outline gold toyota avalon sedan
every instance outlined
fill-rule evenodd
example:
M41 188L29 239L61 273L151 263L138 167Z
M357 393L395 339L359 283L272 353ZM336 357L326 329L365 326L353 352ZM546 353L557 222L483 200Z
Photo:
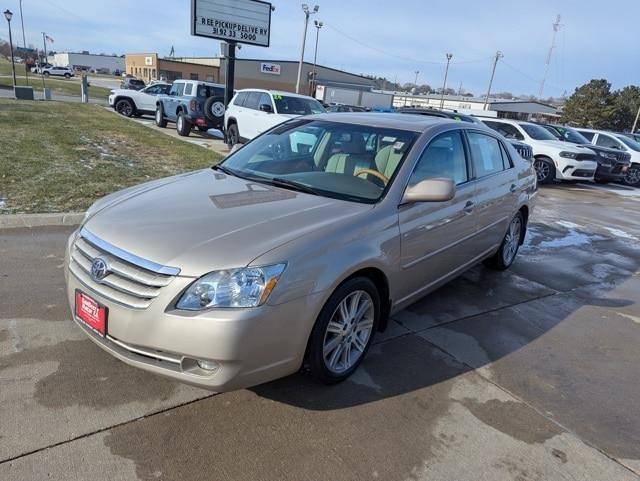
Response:
M124 362L149 371L220 392L251 386L294 373L303 368L325 383L345 380L361 363L376 333L385 329L389 315L405 307L480 262L501 270L510 267L524 238L536 194L536 177L530 161L523 160L501 135L480 125L406 114L338 113L309 116L290 120L258 136L212 168L149 182L105 197L90 207L80 228L70 236L66 251L66 276L69 304L76 322L96 344Z

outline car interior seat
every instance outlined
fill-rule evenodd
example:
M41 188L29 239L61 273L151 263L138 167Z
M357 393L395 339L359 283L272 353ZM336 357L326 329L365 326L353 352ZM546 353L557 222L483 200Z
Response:
M367 152L365 140L362 134L358 133L352 133L347 140L340 144L340 152L333 154L328 160L325 168L325 172L338 173L352 175L360 169L368 168L372 168L373 162L372 155Z

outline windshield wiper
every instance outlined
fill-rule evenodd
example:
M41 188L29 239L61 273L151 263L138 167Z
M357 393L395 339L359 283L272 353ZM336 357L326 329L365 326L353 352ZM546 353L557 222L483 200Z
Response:
M275 178L270 179L270 183L274 185L287 188L291 188L298 191L314 195L320 195L320 193L315 189L305 184L292 180L284 178L275 177Z
M235 172L228 168L223 166L223 165L218 164L213 166L212 165L212 169L221 171L222 172L228 175L237 176L237 175Z

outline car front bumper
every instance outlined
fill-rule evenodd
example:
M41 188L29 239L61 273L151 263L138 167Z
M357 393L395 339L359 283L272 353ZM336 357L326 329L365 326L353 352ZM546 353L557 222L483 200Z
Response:
M239 309L215 309L199 312L183 311L173 308L178 297L195 279L176 275L146 309L136 309L117 303L98 292L89 277L79 276L70 269L70 255L73 245L71 241L66 249L65 272L68 300L72 317L93 342L112 355L130 365L184 382L221 392L243 388L273 380L296 372L302 365L308 337L324 300L323 292L277 305L266 304L257 308ZM79 290L108 308L106 335L102 337L89 328L75 316L75 290ZM198 361L214 362L215 369L207 370L200 367Z
M600 163L596 171L595 176L596 179L599 179L611 181L618 181L623 179L627 170L630 165L628 164L620 163L604 164Z
M598 165L596 161L572 161L568 160L560 164L556 164L556 177L561 180L593 180Z

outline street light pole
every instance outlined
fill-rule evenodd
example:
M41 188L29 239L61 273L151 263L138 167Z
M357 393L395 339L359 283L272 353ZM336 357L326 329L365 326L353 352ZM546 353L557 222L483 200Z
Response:
M417 70L414 72L415 74L414 86L417 90L417 82L418 76L420 72Z
M22 4L22 0L19 0L19 4L21 24L22 29L23 45L24 50L25 48L24 57L25 73L27 86L28 85L30 85L29 80L29 68L26 59L27 59L26 46L26 41L24 28L23 13Z
M485 99L483 110L487 110L488 102L495 73L497 64L500 58L504 56L501 51L497 51L494 60L492 72L487 92Z
M14 96L15 94L15 88L17 83L16 81L15 64L13 51L12 36L11 25L11 21L13 14L9 9L3 12L6 19L8 23L9 33L9 39L11 55L12 69L13 84L14 90Z
M447 81L449 65L451 60L453 56L450 52L446 54L447 62L445 72L443 87L442 89L441 96L440 108L443 109L444 107L444 98Z
M316 70L317 62L317 56L318 46L319 34L320 30L323 26L323 22L315 19L314 24L317 30L316 35L314 58L312 79L312 94L315 95L315 89L317 88L316 79L317 74Z
M305 15L305 20L303 33L301 53L298 69L297 79L296 86L296 93L299 93L304 57L306 40L307 30L310 15L317 13L319 9L318 5L314 6L312 12L307 4L302 4L302 9Z
M23 15L22 4L22 0L19 1L20 15L22 28L23 44L23 48L27 49L26 48L26 43L24 27Z

